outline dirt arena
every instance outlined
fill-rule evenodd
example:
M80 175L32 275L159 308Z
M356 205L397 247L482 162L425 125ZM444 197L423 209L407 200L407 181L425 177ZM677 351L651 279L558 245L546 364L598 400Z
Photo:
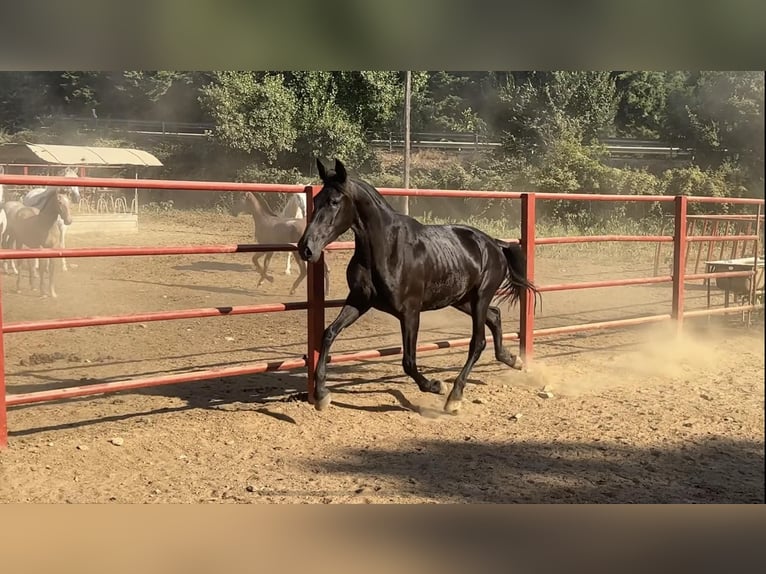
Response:
M735 317L688 321L683 336L674 338L665 324L537 339L533 369L519 373L495 362L489 346L474 371L458 416L442 414L443 397L423 394L402 372L399 358L329 367L334 404L321 414L300 400L306 374L297 371L219 379L9 409L10 448L0 454L0 502L295 502L318 503L519 502L764 503L764 334L762 317L748 330ZM297 356L305 353L305 311L10 334L4 338L9 394ZM248 254L72 259L70 271L58 274L58 300L41 299L22 282L22 293L15 293L15 278L3 276L4 321L16 321L302 300L306 290L289 297L282 253L271 262L275 280L257 289ZM547 293L536 321L539 328L670 312L669 284ZM141 216L141 232L121 235L69 234L68 246L163 245L250 242L252 222L247 218L195 213ZM540 248L536 271L539 284L651 275L653 247L582 246ZM340 336L333 352L400 345L398 322L374 310ZM454 310L424 314L420 342L468 337L469 319ZM423 354L418 361L428 376L451 381L464 361L466 348ZM332 270L331 298L346 296L344 252L327 257ZM699 285L689 285L687 307L705 307L705 290ZM504 310L505 332L518 329L518 309ZM544 386L553 397L539 396ZM328 323L338 310L329 309Z

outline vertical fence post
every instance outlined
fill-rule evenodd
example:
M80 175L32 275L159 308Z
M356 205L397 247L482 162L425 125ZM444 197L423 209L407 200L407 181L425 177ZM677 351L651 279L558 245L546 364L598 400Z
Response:
M6 392L5 371L4 339L3 326L2 291L3 279L0 275L0 449L7 447L8 441L7 418Z
M306 357L308 382L307 386L308 400L309 404L314 404L315 376L321 344L325 327L325 295L324 286L325 282L324 253L316 263L309 263L307 269L307 350ZM317 186L306 186L305 191L306 195L307 223L312 220L314 205L313 199L315 194L321 189Z
M676 196L674 204L675 212L673 270L672 318L675 322L677 331L680 332L683 323L684 301L684 292L685 268L687 245L687 207L688 201L687 196Z
M535 209L535 194L524 193L521 197L522 206L521 215L521 245L526 257L527 278L530 282L534 282L535 252L535 224L536 220ZM534 305L534 295L525 289L520 299L520 326L519 337L521 358L528 367L533 355Z

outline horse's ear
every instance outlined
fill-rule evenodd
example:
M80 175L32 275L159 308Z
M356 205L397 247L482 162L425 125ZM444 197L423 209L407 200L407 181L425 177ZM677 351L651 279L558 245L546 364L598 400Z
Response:
M326 183L327 179L327 176L326 169L323 163L319 157L317 157L316 160L317 167L319 176L322 181Z
M345 167L341 161L336 158L335 161L335 178L338 183L344 183L347 178L347 172Z

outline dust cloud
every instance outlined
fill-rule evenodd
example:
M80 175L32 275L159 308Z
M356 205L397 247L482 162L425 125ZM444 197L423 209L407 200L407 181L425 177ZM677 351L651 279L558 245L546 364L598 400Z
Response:
M697 331L687 328L678 336L670 324L640 330L636 344L625 349L596 349L579 355L575 361L563 361L559 358L548 360L544 357L536 360L529 370L520 375L514 373L513 384L520 387L549 390L557 395L572 396L591 394L602 391L630 387L646 388L666 385L681 386L703 393L713 390L699 386L699 380L710 380L711 374L736 379L737 363L741 361L764 363L764 344L763 329L758 333L747 333L737 337L735 342L725 328L713 327Z

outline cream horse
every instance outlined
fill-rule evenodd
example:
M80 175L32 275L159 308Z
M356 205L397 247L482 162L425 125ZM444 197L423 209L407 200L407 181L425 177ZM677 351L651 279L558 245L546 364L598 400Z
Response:
M280 216L284 218L297 219L305 219L307 213L306 198L303 193L295 193L290 195L290 198L280 213ZM291 275L291 265L293 258L292 253L287 253L285 273L287 275Z

